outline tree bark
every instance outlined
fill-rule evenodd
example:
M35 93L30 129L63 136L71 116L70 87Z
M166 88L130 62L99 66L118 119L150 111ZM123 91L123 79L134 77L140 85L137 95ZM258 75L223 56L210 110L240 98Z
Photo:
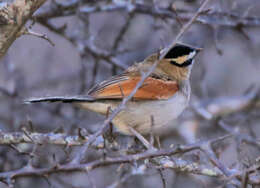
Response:
M0 59L4 56L11 45L19 36L21 36L25 28L25 25L27 21L32 15L46 0L15 0L12 4L8 4L1 7L0 8Z

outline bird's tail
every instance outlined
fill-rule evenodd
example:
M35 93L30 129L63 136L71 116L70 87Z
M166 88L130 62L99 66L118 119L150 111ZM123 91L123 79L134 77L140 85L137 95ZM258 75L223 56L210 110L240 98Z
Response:
M96 100L93 97L89 96L54 96L52 97L47 97L31 98L25 99L24 102L26 104L42 102L62 102L66 103L79 102L92 102Z

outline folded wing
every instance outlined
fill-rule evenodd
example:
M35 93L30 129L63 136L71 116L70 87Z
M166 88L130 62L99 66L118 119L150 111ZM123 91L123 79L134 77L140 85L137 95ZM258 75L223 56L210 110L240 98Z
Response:
M97 85L92 89L89 91L88 95L96 99L121 99L129 95L134 89L138 83L141 79L141 76L133 76L129 77L124 75L124 76L113 77L111 80L108 80ZM143 83L143 84L137 91L133 97L134 100L150 100L167 99L173 96L178 90L178 85L176 81L166 81L164 80L151 77L148 77Z

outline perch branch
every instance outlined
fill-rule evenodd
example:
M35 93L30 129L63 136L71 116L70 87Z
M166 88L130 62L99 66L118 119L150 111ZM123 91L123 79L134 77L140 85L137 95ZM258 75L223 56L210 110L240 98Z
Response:
M72 136L60 133L37 133L27 132L27 135L23 132L13 132L9 133L3 132L0 131L0 144L5 145L13 144L28 143L34 144L35 143L42 145L43 144L61 145L72 146L77 146L82 145L89 140L89 136L76 135ZM103 148L103 141L101 140L102 141L95 142L94 147L99 148Z
M179 171L192 173L215 177L222 176L222 173L217 170L213 168L209 169L207 167L203 167L198 164L193 163L189 162L185 162L184 160L175 160L171 162L167 159L163 158L158 158L164 156L170 156L182 153L185 153L193 150L200 149L201 145L209 142L211 143L221 141L229 136L224 136L217 139L213 139L208 141L202 141L195 143L187 145L178 145L174 147L167 149L156 150L152 149L147 150L144 152L136 154L110 158L106 157L105 159L101 159L86 163L78 164L80 163L57 164L55 166L47 168L35 168L31 166L30 167L26 166L20 169L7 172L0 173L0 180L5 181L3 180L14 179L19 177L34 176L44 176L56 173L65 172L90 171L96 168L115 164L128 163L135 161L147 159L151 159L156 158L159 165L163 168L179 169Z

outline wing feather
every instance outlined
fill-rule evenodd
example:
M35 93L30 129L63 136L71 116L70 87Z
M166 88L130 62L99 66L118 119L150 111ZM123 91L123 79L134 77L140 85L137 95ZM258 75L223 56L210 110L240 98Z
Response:
M129 95L133 90L141 79L141 76L134 76L128 77L130 76L123 76L113 77L111 80L105 81L91 89L89 93L87 94L97 99L121 99ZM178 90L178 85L176 81L166 81L164 80L151 77L148 77L144 82L143 84L137 91L133 97L134 100L150 100L167 99L173 96Z

